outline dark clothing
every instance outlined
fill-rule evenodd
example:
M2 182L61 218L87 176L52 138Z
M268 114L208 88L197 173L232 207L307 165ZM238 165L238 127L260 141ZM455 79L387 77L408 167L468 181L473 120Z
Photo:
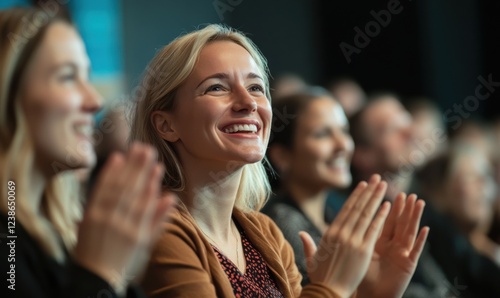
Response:
M307 271L305 255L302 242L298 234L300 231L304 231L310 234L317 245L322 237L322 233L304 213L291 197L289 194L284 194L280 196L275 196L271 198L261 211L262 212L272 218L273 220L281 230L284 236L292 246L295 256L295 260L298 268L303 277L302 284L303 286L309 283L309 279L307 275ZM328 202L332 198L328 197L325 207L324 219L326 223L332 222L337 212L331 207L332 204Z
M282 230L285 237L291 244L295 252L297 265L304 277L303 285L307 284L306 265L302 242L298 234L299 231L305 231L310 234L317 245L321 241L322 234L307 217L289 195L284 195L277 197L272 197L262 211L270 216ZM443 298L454 297L451 284L447 281L445 276L433 259L427 248L422 254L415 274L403 297L408 298ZM346 199L346 195L333 191L330 192L326 201L325 212L325 222L330 223L334 220L336 213L338 213Z
M430 227L430 231L426 245L430 253L445 275L448 281L453 285L452 292L458 294L462 297L486 298L493 297L500 297L500 268L491 260L477 252L464 235L453 225L452 220L439 213L429 204L427 204L422 218L421 225Z
M116 293L106 281L72 261L68 256L66 264L61 264L45 253L37 242L28 234L19 221L15 222L15 234L9 234L7 219L6 215L0 213L0 265L1 270L0 287L0 297L41 298L84 298L107 297L117 297ZM126 297L144 297L137 289L130 287ZM15 283L9 282L11 266L15 266L13 270ZM14 238L6 238L9 236L18 236Z
M212 246L217 257L232 286L234 294L236 298L245 297L257 297L280 298L284 297L278 288L276 281L272 278L270 270L261 254L250 242L245 235L244 231L240 231L244 255L246 262L246 271L244 275L230 259L229 259L213 245Z
M459 297L460 293L456 291L452 284L449 283L446 277L430 253L426 245L419 259L417 267L410 283L403 296L403 298L454 298Z

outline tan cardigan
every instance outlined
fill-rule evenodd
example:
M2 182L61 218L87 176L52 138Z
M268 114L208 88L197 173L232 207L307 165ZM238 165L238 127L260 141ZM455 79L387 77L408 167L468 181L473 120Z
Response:
M179 206L172 216L171 222L165 224L166 229L153 251L151 259L142 281L143 287L149 297L234 297L232 287L215 254L210 244L205 238L192 217L184 206ZM293 251L279 229L270 218L259 212L244 213L234 208L233 216L245 232L249 240L262 255L284 297L338 298L330 288L321 284L309 284L302 289L300 283L302 278L295 263Z

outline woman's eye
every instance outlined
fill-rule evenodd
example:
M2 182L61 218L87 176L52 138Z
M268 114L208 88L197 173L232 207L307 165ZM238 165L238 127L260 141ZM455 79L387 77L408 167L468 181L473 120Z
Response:
M252 85L249 89L250 92L259 92L264 93L264 88L262 86L258 85Z
M313 135L315 138L319 138L328 137L330 135L329 131L325 130L320 130L322 131L318 131L313 134Z
M63 82L71 82L76 80L76 75L74 74L67 74L60 76L60 81Z
M223 86L222 86L218 84L210 86L206 89L205 93L212 92L219 92L224 90Z

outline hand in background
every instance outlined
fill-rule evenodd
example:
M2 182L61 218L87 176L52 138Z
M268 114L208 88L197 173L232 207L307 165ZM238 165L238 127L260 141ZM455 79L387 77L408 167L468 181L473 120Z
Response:
M414 272L428 235L429 228L424 226L417 237L420 220L425 204L422 200L417 200L417 196L413 194L406 198L405 194L401 192L397 197L386 221L381 235L376 244L374 253L366 275L359 288L359 293L360 297L388 298L397 297L401 297L406 289Z

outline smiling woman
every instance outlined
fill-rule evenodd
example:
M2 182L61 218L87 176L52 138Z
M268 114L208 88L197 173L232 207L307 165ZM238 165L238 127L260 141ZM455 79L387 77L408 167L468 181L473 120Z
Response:
M307 231L318 244L329 223L333 221L336 212L326 203L330 189L344 189L350 185L352 179L349 168L354 146L352 139L349 133L349 124L341 106L327 91L318 87L311 87L287 96L276 99L272 108L277 111L284 111L295 116L282 129L273 131L272 140L269 146L268 155L273 167L278 170L280 177L279 183L281 187L276 187L276 194L264 207L263 212L271 217L277 224L293 247L298 267L304 277L302 284L308 284L307 269L303 246L299 236L299 231ZM275 118L273 127L277 126L280 119Z
M0 280L0 297L93 297L102 296L115 297L124 291L129 282L125 279L124 270L139 268L144 264L138 257L146 254L159 229L159 224L172 204L172 200L159 200L159 187L163 167L156 163L154 149L136 143L126 156L119 154L113 155L101 174L84 213L73 170L94 166L95 158L92 141L93 115L101 108L101 99L89 81L90 63L82 39L68 18L34 8L14 8L0 12L0 118L0 235L9 234L15 244L11 249L2 243L0 247L0 268L10 268L9 288L5 277ZM15 184L15 215L12 209L13 195L6 195Z
M197 34L187 35L173 42L158 53L149 66L150 70L145 77L143 85L151 87L137 99L138 103L130 138L152 144L160 151L159 160L166 164L164 187L173 191L185 191L197 189L195 185L187 185L188 181L186 174L194 168L213 173L226 172L225 179L235 175L226 168L240 167L238 175L242 181L236 205L243 210L249 210L261 208L269 191L268 183L261 160L264 156L270 129L271 110L267 67L265 60L251 41L223 28L211 26ZM234 125L254 124L257 130L254 134L244 133L227 133L226 129L235 129ZM223 161L222 165L212 168L215 161ZM234 101L234 94L238 94L238 100ZM241 168L247 162L249 166Z
M175 191L182 202L171 223L165 223L165 231L155 248L142 284L150 297L349 297L353 295L370 268L370 277L386 278L381 288L373 297L400 297L412 275L427 235L427 229L417 237L418 225L423 206L422 202L406 204L401 199L389 217L392 223L386 226L385 234L392 233L399 216L409 219L399 227L397 241L391 236L383 239L381 244L402 266L398 276L391 279L378 270L389 263L371 262L376 241L382 230L389 208L388 202L380 205L387 185L377 176L358 185L335 220L327 229L317 248L309 234L301 234L307 258L310 283L302 289L300 282L302 278L295 264L293 250L271 219L258 212L269 195L269 186L263 165L266 148L270 138L272 109L271 109L266 61L252 42L242 34L232 29L218 25L211 25L178 38L160 50L150 63L142 85L151 87L138 98L132 128L132 138L155 145L167 169L163 184L165 190ZM364 290L377 284L381 280L368 278Z

